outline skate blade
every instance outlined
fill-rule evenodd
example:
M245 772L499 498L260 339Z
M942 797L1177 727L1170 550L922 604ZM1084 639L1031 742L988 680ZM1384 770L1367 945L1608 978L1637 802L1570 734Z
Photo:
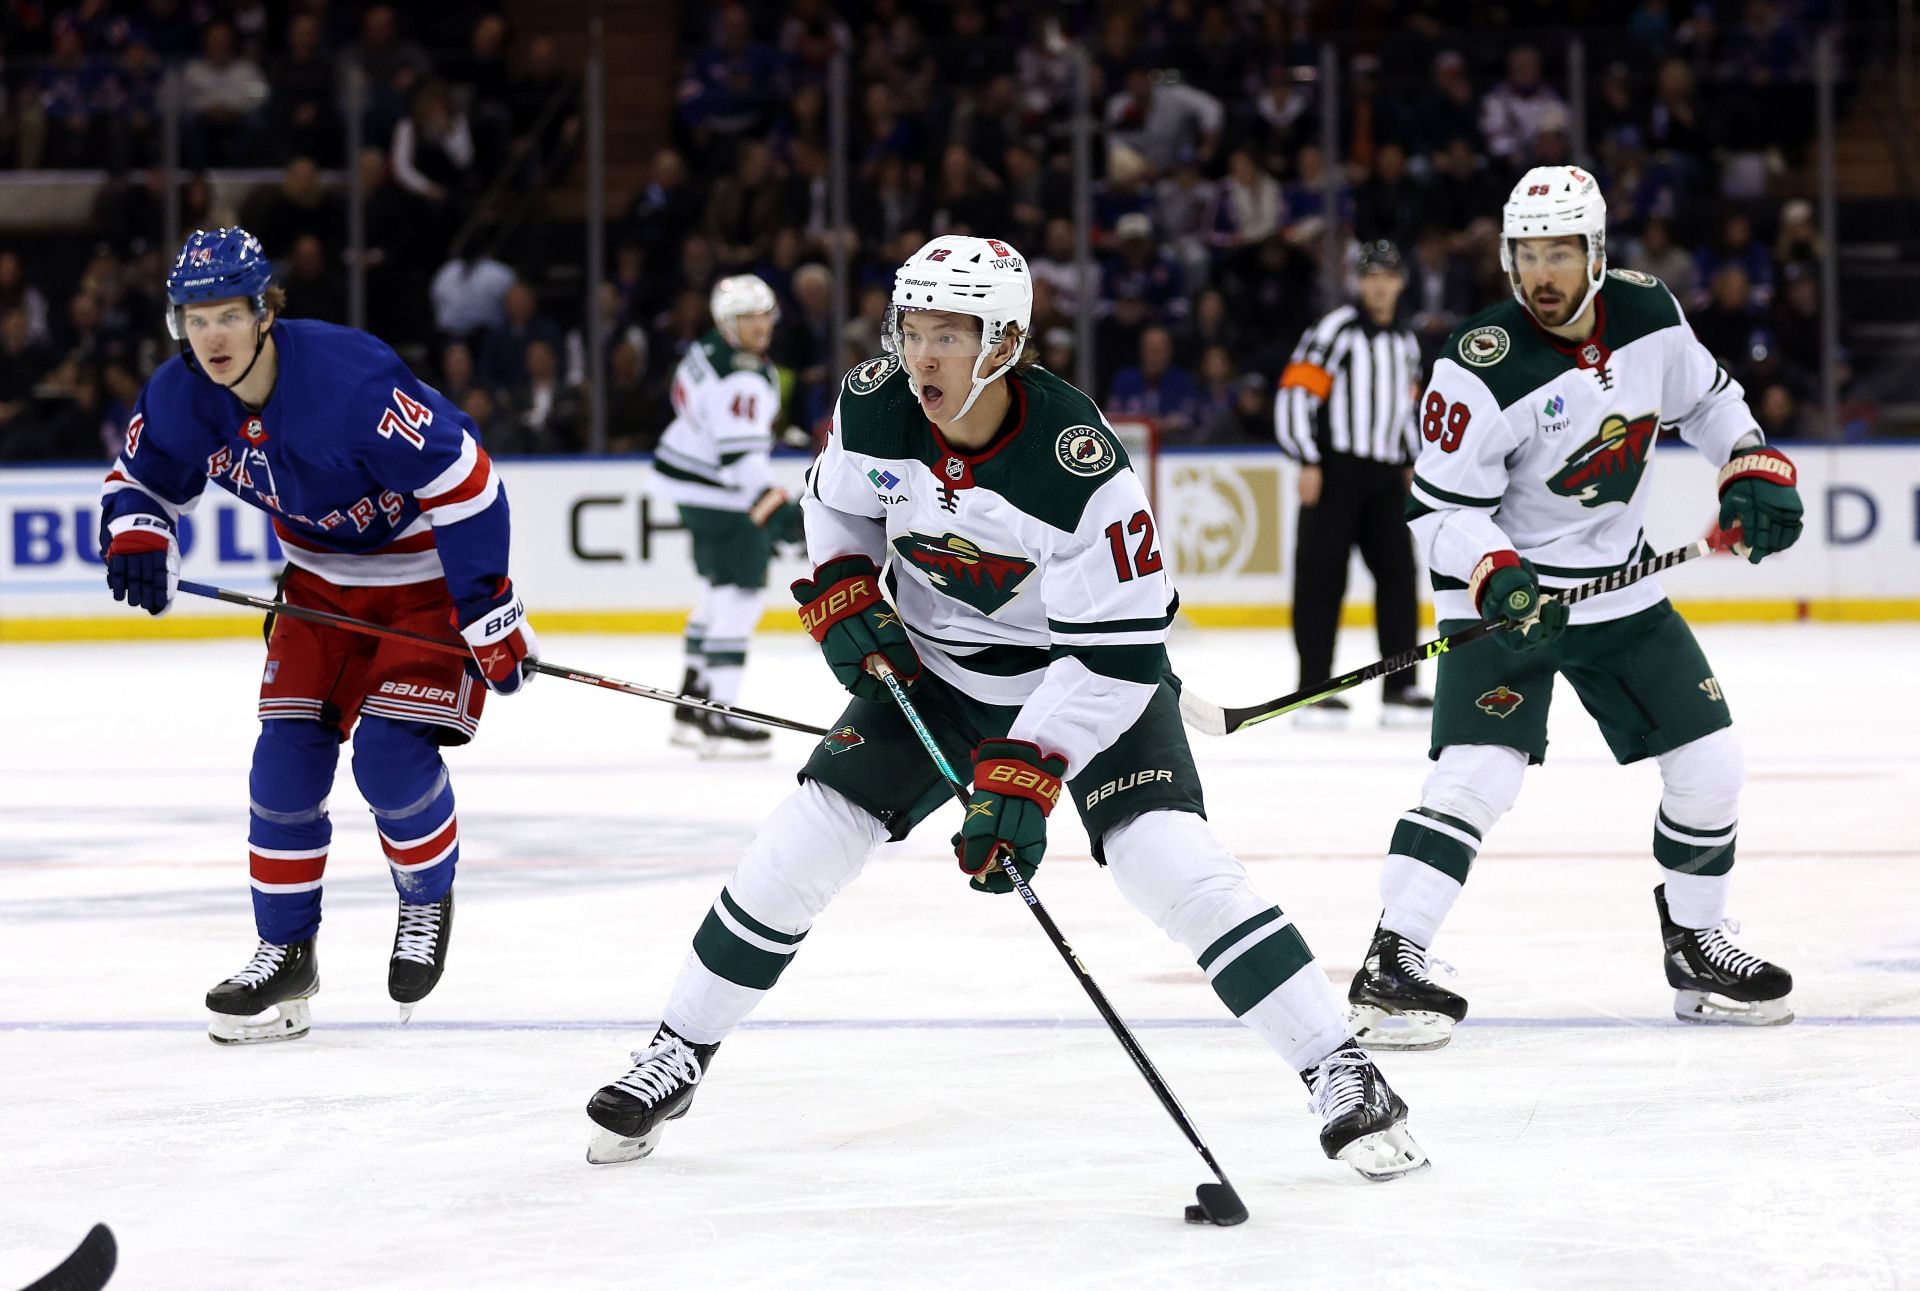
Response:
M1383 707L1380 723L1381 727L1390 729L1425 728L1431 724L1432 709L1417 710L1398 705L1387 705Z
M771 742L749 745L727 739L710 740L699 749L700 760L727 761L745 761L766 759L772 756Z
M399 1022L403 1025L409 1022L417 1003L397 1003Z
M662 1124L640 1137L628 1137L601 1127L596 1128L587 1148L586 1159L591 1164L599 1165L629 1162L642 1159L652 1154L664 1134L666 1126Z
M675 722L670 733L669 740L670 746L697 749L704 745L706 737L699 729Z
M297 1039L309 1034L311 1024L309 1002L306 997L286 1001L250 1018L216 1013L210 1015L209 1038L218 1045L238 1045L264 1043Z
M1454 1023L1446 1014L1427 1011L1393 1013L1372 1005L1355 1005L1350 1011L1349 1020L1356 1040L1365 1048L1406 1052L1432 1051L1449 1044Z
M1673 1012L1679 1020L1696 1024L1752 1026L1775 1026L1789 1023L1795 1018L1787 997L1765 1001L1742 1002L1709 992L1677 990Z
M1368 1180L1374 1182L1385 1182L1428 1168L1431 1164L1426 1154L1402 1124L1397 1123L1385 1129L1359 1137L1339 1151L1338 1158Z
M1297 711L1294 716L1294 723L1297 728L1334 730L1345 729L1349 721L1350 713L1337 710L1320 710L1312 705Z

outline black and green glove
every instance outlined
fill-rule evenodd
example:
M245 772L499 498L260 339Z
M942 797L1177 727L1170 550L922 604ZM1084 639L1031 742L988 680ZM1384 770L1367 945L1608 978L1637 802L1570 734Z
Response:
M1742 536L1735 549L1754 563L1791 546L1802 533L1804 507L1797 490L1797 472L1792 462L1774 448L1763 447L1736 453L1719 474L1718 484L1721 502L1719 522L1723 530L1739 526Z
M1502 644L1515 651L1533 651L1556 641L1567 629L1570 610L1564 602L1543 598L1533 564L1510 550L1488 553L1476 566L1467 583L1476 607L1486 620L1506 620L1511 626L1495 635Z
M893 606L881 595L879 569L866 557L839 557L818 567L811 579L796 580L790 587L800 606L800 620L819 644L838 682L858 697L885 702L891 697L885 685L866 670L866 660L877 653L886 659L904 684L911 685L920 673L920 662Z
M1061 793L1066 760L1056 754L1043 754L1038 746L1024 741L991 738L978 744L974 757L974 789L961 830L952 839L961 870L971 876L973 889L998 894L1014 890L999 863L1001 849L1009 851L1023 880L1030 880L1042 859L1046 844L1046 819Z

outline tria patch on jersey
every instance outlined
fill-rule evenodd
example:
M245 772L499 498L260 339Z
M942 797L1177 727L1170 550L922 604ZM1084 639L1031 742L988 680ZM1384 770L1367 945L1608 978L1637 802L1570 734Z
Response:
M1658 427L1658 415L1652 411L1630 420L1619 414L1610 414L1603 422L1599 433L1574 450L1559 470L1546 481L1549 489L1555 494L1576 499L1589 508L1631 499L1645 471Z
M837 755L864 744L865 740L852 725L847 725L832 731L822 739L822 745L832 755Z
M1477 707L1488 714L1503 719L1511 715L1524 701L1524 696L1502 685L1479 696L1475 702Z
M845 384L849 392L856 395L868 395L879 388L900 368L901 360L896 354L886 354L872 359L849 371Z
M1089 425L1074 425L1062 431L1056 441L1056 452L1060 462L1070 472L1085 477L1097 476L1112 468L1117 460L1117 449L1101 430Z
M1462 338L1457 348L1462 361L1476 367L1489 367L1501 361L1511 351L1511 338L1503 327L1489 325L1474 329Z
M933 587L989 617L1012 600L1024 581L1035 568L1034 562L1023 557L985 551L966 538L949 532L937 538L910 532L894 538L891 543L901 559L922 573Z

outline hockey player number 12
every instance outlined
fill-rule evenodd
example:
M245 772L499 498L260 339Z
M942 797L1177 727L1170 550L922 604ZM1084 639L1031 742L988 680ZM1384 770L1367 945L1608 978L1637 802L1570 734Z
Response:
M394 387L393 396L396 406L385 409L376 430L382 437L390 438L397 434L416 449L424 448L425 440L419 429L430 424L433 418L432 411L399 389Z
M1136 575L1142 577L1158 572L1163 568L1163 559L1160 552L1153 548L1154 522L1146 510L1137 511L1125 527L1125 533L1141 535L1130 564L1122 524L1118 521L1106 527L1105 532L1110 544L1118 581L1123 582L1131 581Z

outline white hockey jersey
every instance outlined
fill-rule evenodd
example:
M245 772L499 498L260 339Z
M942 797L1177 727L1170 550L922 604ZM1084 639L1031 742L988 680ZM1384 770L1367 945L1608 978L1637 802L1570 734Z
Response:
M1717 466L1726 464L1739 440L1760 433L1739 386L1696 339L1673 296L1657 279L1637 271L1611 270L1594 303L1598 323L1591 340L1575 346L1539 328L1518 302L1510 299L1466 321L1443 349L1417 413L1423 442L1408 506L1409 523L1431 570L1438 619L1478 618L1465 587L1472 569L1489 552L1510 548L1532 561L1545 587L1565 587L1587 581L1650 555L1643 526L1650 490L1647 481L1658 431L1670 427ZM1573 606L1574 624L1618 619L1659 602L1664 594L1652 578ZM1702 499L1702 530L1713 520L1716 502Z
M770 465L772 426L780 404L776 373L768 362L746 351L734 349L714 330L690 347L676 369L671 392L676 417L660 439L654 465L677 504L746 512L774 481Z
M886 585L925 667L979 701L1021 709L1009 735L1066 757L1071 776L1136 722L1166 672L1165 642L1176 604L1143 485L1097 405L1068 382L1038 367L1004 377L1013 400L1007 424L988 447L972 455L949 448L922 413L897 356L870 359L846 375L826 448L811 469L802 503L809 554L816 565L839 556L863 554L887 569Z

